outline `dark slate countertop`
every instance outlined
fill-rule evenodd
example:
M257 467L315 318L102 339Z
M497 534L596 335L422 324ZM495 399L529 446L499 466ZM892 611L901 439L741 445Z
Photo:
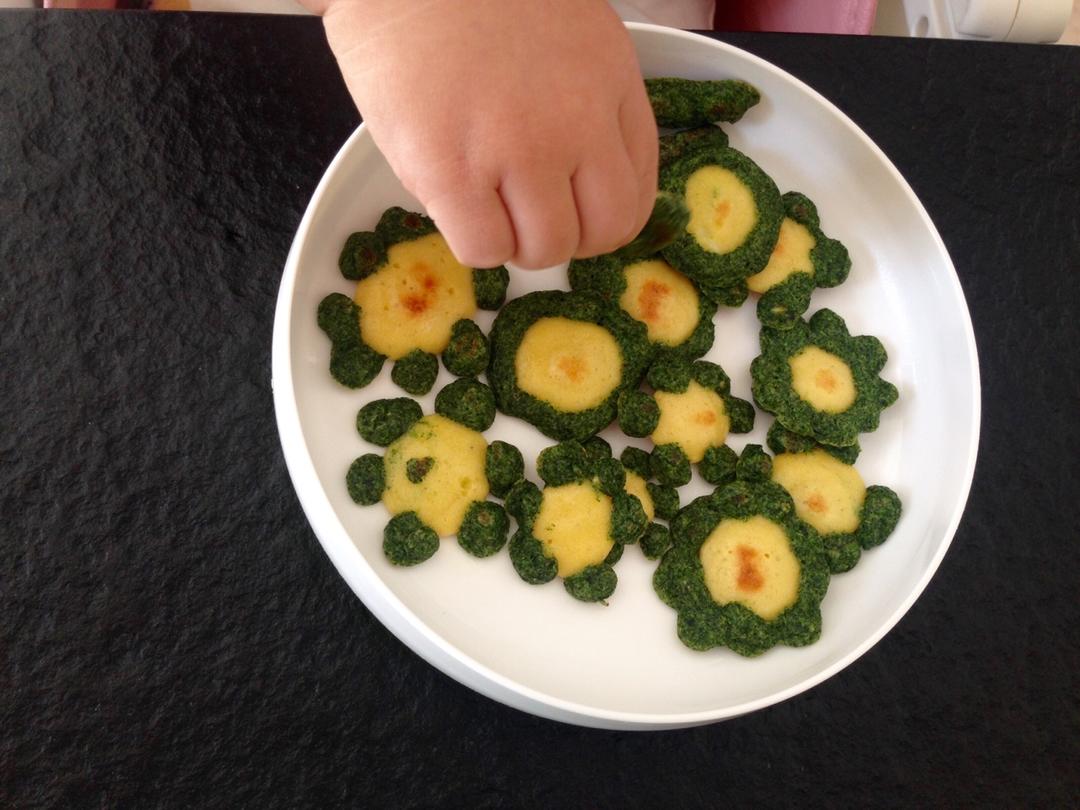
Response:
M295 227L326 165L358 121L315 19L246 16L0 12L0 682L0 807L431 807L714 807L732 804L1075 806L1080 799L1080 532L1071 510L1080 507L1080 48L780 35L723 36L802 78L847 112L888 154L918 193L949 248L967 295L980 351L984 406L980 459L966 515L937 575L906 618L871 651L826 683L780 705L720 725L656 734L586 730L531 717L483 698L428 666L377 623L336 574L304 519L281 458L270 391L270 337L278 281Z

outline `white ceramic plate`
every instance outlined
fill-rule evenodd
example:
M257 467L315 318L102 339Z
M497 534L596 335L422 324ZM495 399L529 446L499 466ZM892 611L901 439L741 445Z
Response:
M944 246L918 199L880 150L843 114L807 86L759 58L702 36L635 24L630 28L645 75L745 79L761 89L763 100L736 125L726 127L733 145L751 155L785 190L801 190L818 204L824 232L846 243L854 261L849 281L835 289L815 291L811 309L828 306L844 316L853 333L880 336L891 357L882 375L900 388L900 401L884 413L879 431L862 437L863 452L857 465L867 483L887 484L898 492L906 510L887 543L865 554L854 571L834 577L823 605L824 628L820 642L802 649L778 648L750 661L720 648L703 654L684 648L675 636L675 613L654 597L650 580L653 566L632 546L616 568L620 583L608 607L575 602L557 580L539 588L519 581L505 552L481 561L468 556L450 539L426 564L406 569L390 566L381 552L381 533L389 514L381 506L358 508L347 495L343 477L352 459L373 449L354 430L357 408L372 399L401 394L389 381L389 363L376 383L358 392L341 387L327 374L329 343L316 326L316 305L330 291L352 292L337 270L338 251L351 231L371 229L388 205L418 206L401 187L363 127L349 139L326 172L302 220L285 268L275 319L273 354L274 398L286 462L307 517L334 565L369 609L408 646L445 673L485 695L537 715L585 725L615 728L664 728L704 723L745 713L793 696L841 670L882 637L911 606L939 565L958 524L973 475L980 417L978 366L973 334L960 285ZM758 353L755 311L750 301L738 310L719 310L716 342L709 356L731 375L735 395L750 399L749 362ZM523 422L500 415L487 437L512 441L530 457L551 443ZM564 270L512 274L511 297L539 288L567 288ZM747 442L762 442L771 417L759 412L755 432L729 440L737 451ZM682 492L684 504L707 489L697 480ZM626 440L611 431L606 435L619 452ZM478 320L487 329L493 316L482 312ZM444 369L434 391L450 380ZM430 413L433 394L421 400Z

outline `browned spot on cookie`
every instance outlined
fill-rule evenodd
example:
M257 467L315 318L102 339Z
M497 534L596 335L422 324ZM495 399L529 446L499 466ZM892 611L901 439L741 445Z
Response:
M747 591L758 591L764 584L764 578L755 564L759 553L751 547L741 545L736 548L739 558L739 567L737 585L740 590Z
M835 375L831 370L825 369L819 369L815 376L815 384L820 388L826 391L832 392L836 389L838 382Z
M722 200L714 207L714 222L718 227L723 225L724 222L731 212L731 203L726 200Z
M694 417L694 422L700 425L706 426L711 425L716 423L717 419L715 412L708 410L704 410L696 413Z
M573 382L579 382L584 376L587 369L586 363L582 358L572 355L564 355L556 362L559 369L567 379Z
M654 280L648 280L643 285L638 297L638 305L643 319L650 322L657 320L660 314L660 310L665 299L671 292L669 286Z
M438 279L428 266L419 261L410 268L413 283L409 285L411 289L400 296L402 308L412 315L419 315L427 311L433 305L438 285Z

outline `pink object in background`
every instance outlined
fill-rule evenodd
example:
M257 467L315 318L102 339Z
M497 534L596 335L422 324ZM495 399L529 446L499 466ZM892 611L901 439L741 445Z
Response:
M717 0L714 29L725 31L763 31L850 34L869 34L875 18L877 0L738 0Z
M143 9L150 6L150 2L141 0L44 0L44 7L49 8L105 9Z

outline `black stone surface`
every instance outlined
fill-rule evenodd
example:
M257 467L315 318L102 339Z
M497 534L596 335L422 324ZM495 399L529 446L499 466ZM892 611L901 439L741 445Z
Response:
M314 19L0 11L0 807L717 807L729 804L868 806L1075 806L1080 798L1080 551L1080 444L1076 419L1080 395L1080 49L939 42L747 35L724 37L805 79L851 115L900 167L937 224L961 275L979 342L984 391L982 452L966 517L936 578L896 629L856 663L812 691L756 714L709 727L655 734L592 731L533 718L480 697L429 667L380 626L337 576L304 520L279 453L269 383L270 335L279 272L303 209L326 164L358 121Z

